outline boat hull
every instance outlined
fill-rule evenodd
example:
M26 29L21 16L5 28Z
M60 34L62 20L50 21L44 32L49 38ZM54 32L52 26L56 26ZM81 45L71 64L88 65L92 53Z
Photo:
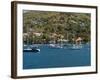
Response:
M36 49L32 50L34 49L30 50L25 49L25 50L22 51L25 52L39 52L40 50L41 49Z

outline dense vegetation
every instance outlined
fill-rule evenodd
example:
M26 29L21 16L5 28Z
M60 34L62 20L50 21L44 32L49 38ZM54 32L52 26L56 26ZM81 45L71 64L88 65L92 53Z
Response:
M69 40L69 42L72 42L73 37L75 39L79 37L81 37L85 43L88 42L90 42L90 30L91 22L90 18L91 20L91 15L88 13L77 13L61 12L57 12L41 11L25 11L24 9L23 14L23 33L24 43L27 43L28 40L28 43L49 43L51 41L55 40L56 42L60 40L58 39L62 39ZM34 34L36 33L40 34L38 35Z

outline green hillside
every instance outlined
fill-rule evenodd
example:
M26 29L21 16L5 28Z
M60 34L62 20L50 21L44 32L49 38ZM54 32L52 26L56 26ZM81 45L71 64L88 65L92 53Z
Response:
M27 40L29 44L34 43L49 43L51 41L55 40L56 42L60 39L70 40L68 41L71 42L72 42L73 37L75 39L77 39L79 37L81 37L82 38L84 43L89 42L90 42L90 36L91 30L90 32L91 20L91 15L88 13L77 13L61 12L57 12L41 11L30 11L24 10L23 13L23 33L24 43L27 43Z

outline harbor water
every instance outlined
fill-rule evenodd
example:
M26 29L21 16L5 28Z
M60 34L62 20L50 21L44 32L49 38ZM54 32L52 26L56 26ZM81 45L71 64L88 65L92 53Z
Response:
M77 67L86 66L90 66L91 64L91 49L89 44L84 44L82 48L78 49L72 49L65 47L67 48L52 48L47 45L40 44L42 45L39 46L40 52L23 52L23 69L34 69L47 68L51 68L66 67Z

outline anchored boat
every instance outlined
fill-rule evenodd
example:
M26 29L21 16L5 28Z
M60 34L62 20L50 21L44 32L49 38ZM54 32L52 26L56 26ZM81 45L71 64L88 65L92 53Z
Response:
M29 46L25 48L22 50L25 52L40 52L40 49L36 47L32 47Z
M50 44L48 45L52 48L64 48L60 45L56 44Z

